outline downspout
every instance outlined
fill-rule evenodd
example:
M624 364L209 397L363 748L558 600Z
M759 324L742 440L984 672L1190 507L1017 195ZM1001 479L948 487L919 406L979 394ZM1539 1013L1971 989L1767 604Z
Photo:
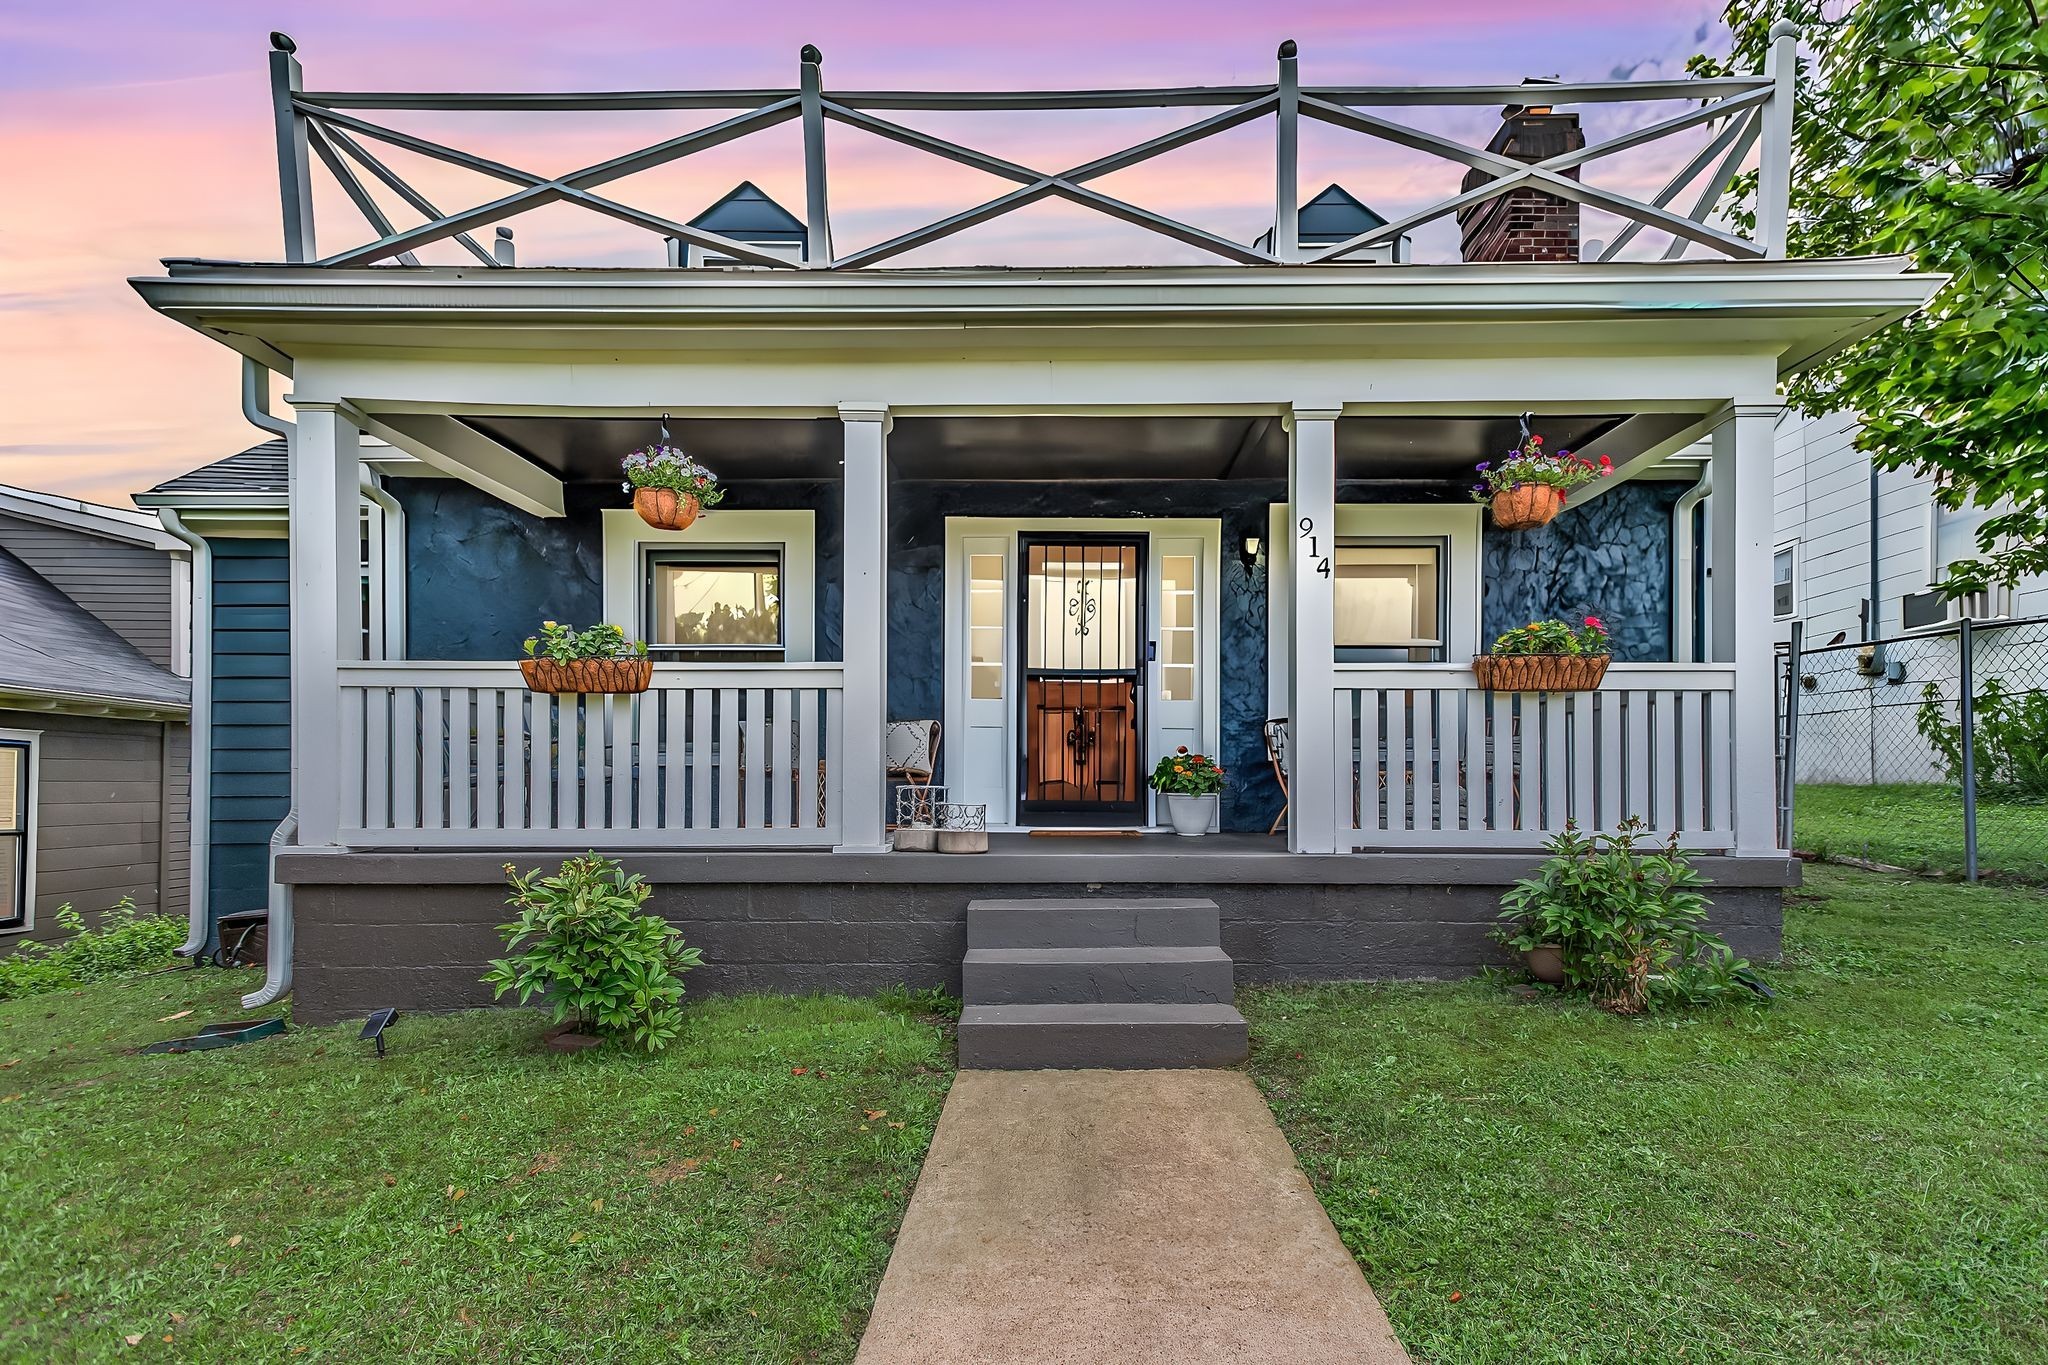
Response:
M402 504L383 487L378 477L365 465L362 472L361 494L382 511L384 523L380 537L380 600L372 605L381 615L385 658L406 658L405 641L406 602L405 517Z
M1698 559L1695 531L1695 510L1712 492L1711 464L1702 467L1699 479L1676 502L1673 509L1673 567L1677 582L1673 630L1674 657L1682 650L1689 662L1701 662L1700 655L1705 652L1697 647L1701 600L1705 586L1701 576L1694 572Z
M211 936L210 895L210 811L212 752L212 572L210 543L187 527L176 510L164 506L156 511L167 532L188 546L192 554L191 586L192 606L190 683L191 687L188 833L190 846L188 936L176 955L191 958L203 953Z
M1879 525L1880 471L1872 455L1868 486L1868 591L1864 638L1867 643L1876 641L1881 634L1880 609L1881 573L1880 562L1880 530Z
M277 881L274 868L278 851L294 839L298 826L298 814L294 805L275 829L269 841L268 914L266 980L262 988L241 998L244 1009L259 1009L276 1001L290 989L292 977L293 909L290 889ZM294 424L271 415L268 409L268 382L266 369L253 359L243 358L242 411L245 419L257 428L285 439L289 445L295 431Z

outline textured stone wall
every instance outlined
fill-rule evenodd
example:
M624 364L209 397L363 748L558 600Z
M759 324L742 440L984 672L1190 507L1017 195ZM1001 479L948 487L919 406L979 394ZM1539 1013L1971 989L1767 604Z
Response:
M1672 508L1687 486L1680 482L1637 480L1611 489L1583 506L1566 508L1552 524L1530 531L1506 532L1487 524L1483 537L1482 639L1489 641L1506 630L1546 616L1574 622L1589 614L1601 617L1610 631L1617 661L1666 662L1673 658L1671 624L1673 583Z
M617 484L571 484L565 489L566 517L543 519L513 508L461 480L394 478L388 486L405 510L409 574L407 648L410 657L462 661L513 660L540 621L550 619L586 625L603 619L602 510L626 505ZM815 601L817 657L823 661L840 659L841 497L837 482L737 481L729 485L729 506L769 509L809 509L815 513L817 579Z

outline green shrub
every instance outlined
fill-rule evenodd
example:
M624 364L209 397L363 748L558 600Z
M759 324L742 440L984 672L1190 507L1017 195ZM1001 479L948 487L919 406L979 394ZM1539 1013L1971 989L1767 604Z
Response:
M2017 801L2048 801L2048 691L2009 692L2000 677L1985 680L1973 701L1974 763L1978 795L1982 799ZM1922 702L1916 713L1916 729L1937 753L1951 782L1962 782L1962 734L1959 716L1952 718L1938 684L1930 682L1922 690Z
M680 1034L682 974L701 963L700 950L683 946L679 931L662 918L642 912L652 890L639 874L628 874L617 861L591 852L566 860L555 874L543 877L538 870L522 875L509 863L505 867L518 917L498 927L512 956L494 961L484 979L500 997L515 992L522 1004L542 996L551 1007L556 1024L573 1020L578 1030L625 1039L650 1052L659 1051Z
M87 929L83 916L67 903L56 910L55 919L71 936L57 943L25 942L13 953L0 959L0 999L10 999L80 986L160 966L185 941L186 925L182 918L166 915L139 916L131 899L125 897L101 916L98 926Z
M1646 842L1643 823L1631 818L1614 835L1586 835L1572 825L1546 843L1550 855L1534 876L1518 881L1503 899L1504 909L1492 936L1520 952L1550 944L1560 948L1568 988L1587 991L1600 1006L1626 1015L1671 1006L1703 1004L1746 990L1754 971L1704 925L1708 902L1700 889L1705 883L1679 848L1676 832L1665 843Z

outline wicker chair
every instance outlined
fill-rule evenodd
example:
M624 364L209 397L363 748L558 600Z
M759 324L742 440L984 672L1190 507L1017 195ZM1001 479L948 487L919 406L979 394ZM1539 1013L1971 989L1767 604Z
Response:
M886 780L892 786L899 783L921 788L929 786L935 774L941 739L941 723L936 720L889 721L885 730L885 752Z
M1287 717L1277 717L1266 720L1262 728L1267 754L1283 797L1283 805L1269 828L1269 834L1277 834L1287 818L1291 802L1289 791L1289 731Z

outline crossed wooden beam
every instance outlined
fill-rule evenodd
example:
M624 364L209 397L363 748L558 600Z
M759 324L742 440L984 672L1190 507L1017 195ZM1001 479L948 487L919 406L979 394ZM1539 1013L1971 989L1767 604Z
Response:
M1046 198L1064 199L1235 262L1257 264L1333 261L1524 186L1624 217L1629 224L1598 259L1610 260L1646 226L1672 235L1669 259L1696 242L1738 259L1762 258L1763 247L1704 222L1759 135L1762 109L1778 92L1769 80L1693 83L1719 96L1672 118L1531 165L1365 112L1335 97L1369 92L1301 91L1295 80L1292 43L1282 48L1280 81L1193 123L1057 173L1047 173L878 116L859 104L890 102L876 95L826 96L819 85L817 50L805 48L802 87L796 92L758 92L765 102L697 131L675 136L559 176L547 177L344 113L335 106L350 97L288 95L290 115L304 124L307 143L379 236L375 241L319 260L322 266L357 266L390 259L417 265L416 248L451 238L487 267L501 264L470 232L531 209L564 201L746 263L777 268L858 269L906 253ZM1295 120L1303 116L1464 165L1489 177L1483 184L1344 241L1305 253L1291 251L1292 233L1276 234L1274 251L1247 245L1102 192L1087 183L1271 114L1278 115L1279 205L1293 200ZM804 120L810 241L803 266L759 247L643 210L596 192L600 186L792 120ZM1016 188L940 220L842 256L832 256L825 210L822 124L828 119L1016 183ZM1650 202L1587 185L1568 173L1589 163L1715 121L1725 126ZM465 210L446 214L366 148L360 138L388 144L517 186L511 193ZM356 172L361 169L429 221L397 230ZM1056 107L1131 107L1139 92L1059 92ZM1464 91L1404 91L1418 102L1479 103ZM1159 107L1191 102L1190 93L1233 100L1242 92L1158 91ZM1712 165L1690 212L1674 213L1667 206ZM1687 82L1645 87L1660 98L1683 97ZM354 97L401 108L409 96ZM1015 95L991 97L991 107L1017 107ZM564 108L576 108L573 97L549 97ZM1555 98L1573 90L1535 90Z

